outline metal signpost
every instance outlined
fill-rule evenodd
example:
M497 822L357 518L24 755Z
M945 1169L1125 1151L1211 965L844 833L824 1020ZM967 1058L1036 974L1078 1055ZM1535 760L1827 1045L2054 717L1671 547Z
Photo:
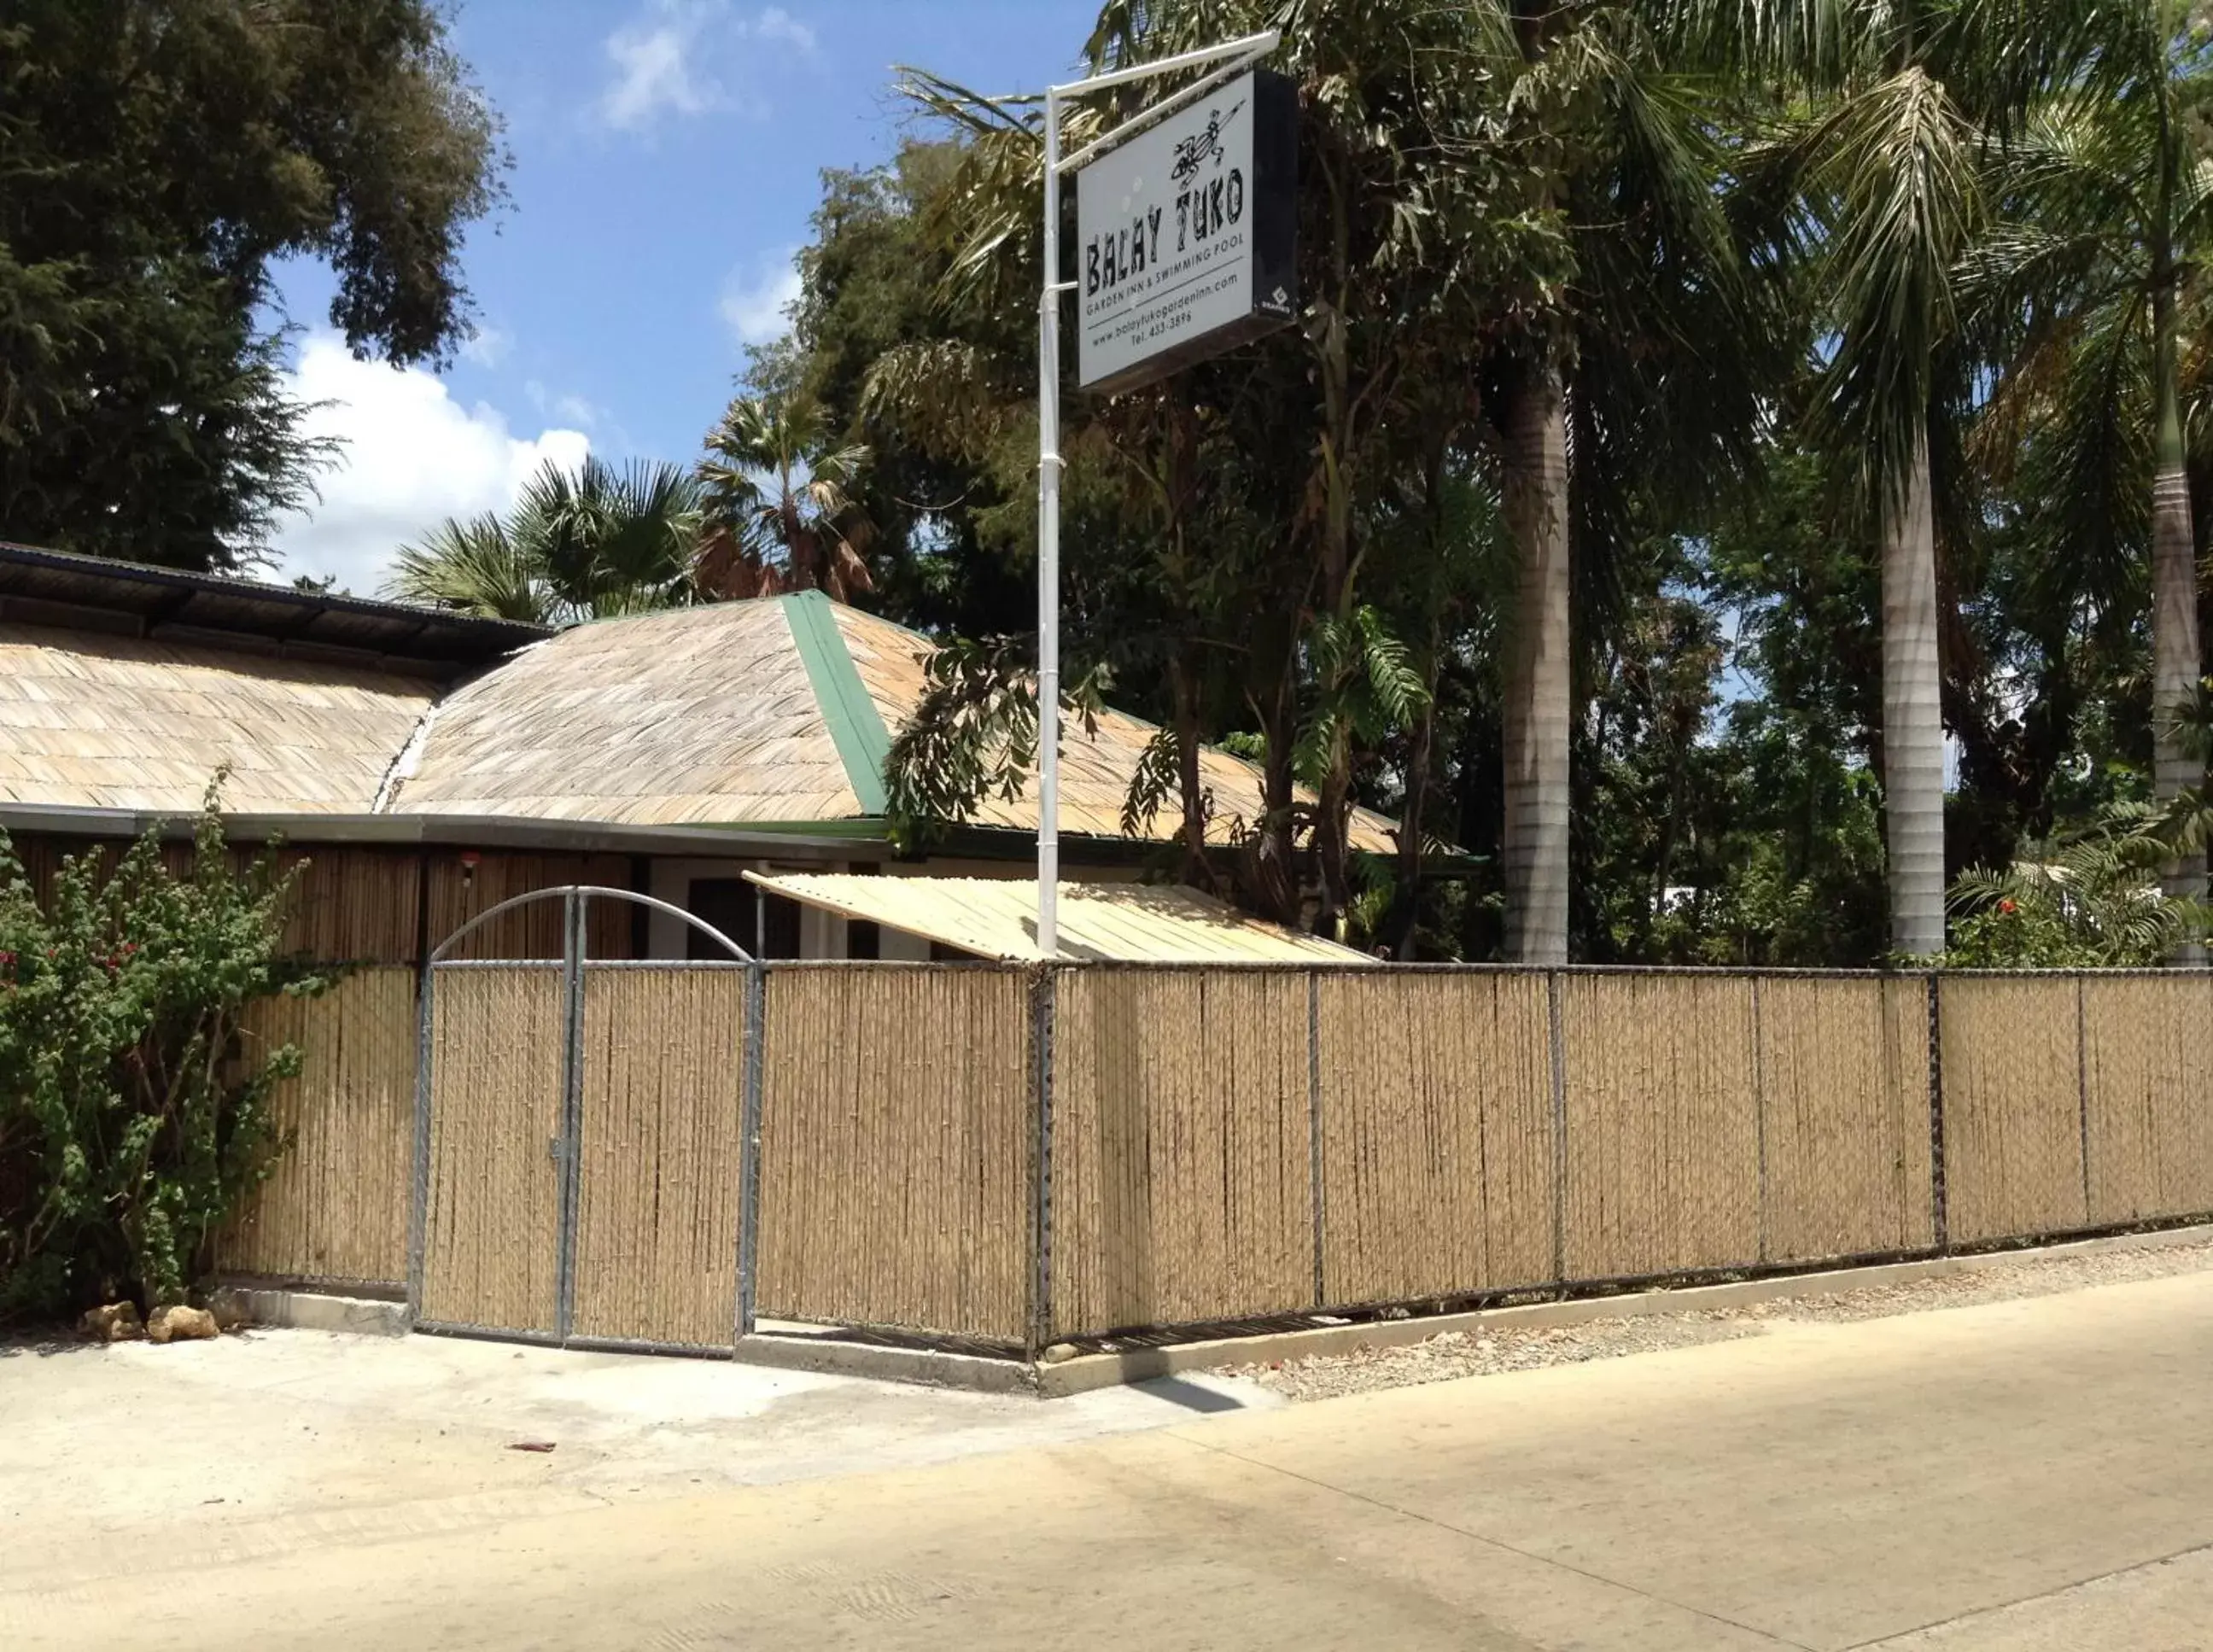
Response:
M1038 948L1049 959L1057 954L1058 685L1059 307L1063 293L1082 293L1079 382L1101 393L1130 388L1289 321L1296 304L1293 261L1295 103L1290 83L1253 67L1281 39L1272 31L1047 88L1045 103L1044 250L1040 308L1039 407ZM1158 76L1214 65L1215 70L1063 159L1059 121L1066 101ZM1061 175L1076 173L1081 278L1060 281Z

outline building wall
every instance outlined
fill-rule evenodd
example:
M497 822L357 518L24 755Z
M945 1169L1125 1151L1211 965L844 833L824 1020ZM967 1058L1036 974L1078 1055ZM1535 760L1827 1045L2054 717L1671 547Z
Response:
M419 966L427 948L438 945L471 918L516 893L579 883L628 887L633 877L631 857L613 855L550 855L437 846L407 848L319 844L277 850L279 866L297 869L296 893L284 941L286 950L323 962ZM547 900L503 917L467 938L454 955L473 957L558 957L561 948L561 904ZM65 860L91 854L112 863L129 847L127 842L52 834L17 834L12 844L38 899L47 902ZM636 953L628 905L606 902L591 910L588 945L594 958L627 959ZM174 874L188 873L192 852L188 844L165 843L162 857ZM232 855L242 863L260 851L235 845Z

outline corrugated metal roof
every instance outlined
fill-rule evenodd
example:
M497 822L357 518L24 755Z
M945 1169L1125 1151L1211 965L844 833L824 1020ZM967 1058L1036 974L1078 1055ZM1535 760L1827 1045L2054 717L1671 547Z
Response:
M1062 883L1059 887L1058 957L1064 960L1174 963L1293 962L1349 964L1366 961L1363 954L1265 922L1186 887L1117 883ZM832 874L767 874L747 871L747 879L795 900L914 935L997 960L1043 960L1036 943L1037 883L1033 880L970 879Z

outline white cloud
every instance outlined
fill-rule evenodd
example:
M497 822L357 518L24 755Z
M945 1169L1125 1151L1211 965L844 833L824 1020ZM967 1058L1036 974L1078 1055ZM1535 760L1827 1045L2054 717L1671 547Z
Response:
M648 132L665 116L693 116L737 107L752 114L764 113L766 106L756 100L741 100L716 72L718 65L741 84L760 66L732 51L741 41L811 56L819 44L815 29L780 6L769 6L750 17L730 15L729 0L648 0L639 13L607 36L602 47L615 72L597 103L598 118L609 128L633 134Z
M721 314L741 344L765 344L789 331L789 308L802 296L802 279L796 261L796 248L788 248L757 262L749 274L744 268L732 271L725 282L719 304Z
M789 44L803 52L813 52L818 40L812 27L795 19L781 7L771 6L763 10L753 25L753 32L761 40Z
M701 34L708 23L723 9L719 3L686 4L682 0L658 0L639 18L613 31L604 42L605 52L615 67L615 76L600 101L600 113L606 124L618 131L639 131L652 125L663 113L694 116L716 106L722 94L717 83L698 70Z
M484 326L474 329L460 347L460 355L465 359L489 369L497 368L509 354L512 344L511 334L495 327Z
M308 434L336 438L345 444L335 464L318 477L321 503L281 521L273 538L283 575L335 576L340 587L362 595L376 595L396 551L448 518L509 509L526 479L549 459L572 469L582 465L590 441L581 429L551 427L527 439L511 435L504 417L485 403L466 407L454 400L442 381L426 371L356 361L337 336L318 332L307 339L285 387L290 395L319 405L304 420Z
M555 419L582 430L592 431L606 416L606 410L579 394L551 393L542 381L534 379L525 381L524 392L540 415Z

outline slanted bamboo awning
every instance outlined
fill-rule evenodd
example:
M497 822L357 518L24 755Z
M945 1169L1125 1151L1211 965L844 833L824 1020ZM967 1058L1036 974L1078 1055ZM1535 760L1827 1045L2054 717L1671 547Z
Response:
M1187 887L1119 883L1062 882L1059 887L1058 960L1070 961L1175 963L1361 963L1366 955L1331 942L1266 922ZM768 890L844 917L875 923L986 959L1003 961L1045 960L1036 942L1037 882L1033 880L883 876L846 874L768 874L748 871L746 878Z

